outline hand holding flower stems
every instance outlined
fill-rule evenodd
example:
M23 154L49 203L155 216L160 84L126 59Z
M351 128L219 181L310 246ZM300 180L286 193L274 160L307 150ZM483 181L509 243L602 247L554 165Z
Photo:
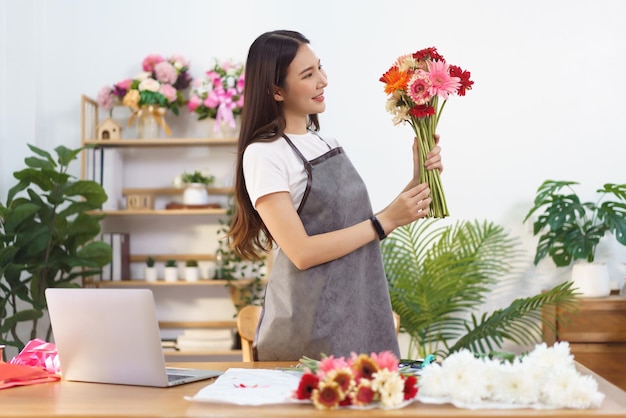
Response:
M442 55L437 52L436 48L432 47L399 57L392 66L379 80L385 84L385 92L389 95L386 108L393 116L394 126L407 121L413 129L417 139L419 162L418 167L434 167L435 161L426 159L436 158L430 153L436 147L438 140L435 133L441 114L449 96L455 94L462 96L472 88L473 83L470 79L470 73L454 65L448 65ZM430 169L423 170L419 169L419 183L427 182L432 192L432 209L429 216L440 218L449 216L440 176L440 170Z

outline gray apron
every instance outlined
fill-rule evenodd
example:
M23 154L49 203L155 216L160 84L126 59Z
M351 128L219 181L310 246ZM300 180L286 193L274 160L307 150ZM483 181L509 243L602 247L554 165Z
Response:
M255 356L258 361L297 361L303 356L319 359L322 354L348 357L353 352L366 354L389 350L399 357L399 350L388 289L378 239L341 258L301 271L280 251L273 265L266 288L265 303L255 340ZM308 176L307 185L298 213L308 234L313 235L345 228L368 219L373 215L369 197L363 181L341 148L332 149L320 157L308 161L285 134L285 139L303 162Z

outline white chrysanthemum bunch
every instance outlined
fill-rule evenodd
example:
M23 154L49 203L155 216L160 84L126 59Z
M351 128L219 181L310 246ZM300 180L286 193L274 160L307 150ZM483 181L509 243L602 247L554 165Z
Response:
M430 398L445 399L459 406L478 406L486 402L541 408L568 408L583 409L599 407L605 395L598 391L597 383L591 376L583 375L577 371L567 342L559 342L548 348L545 343L539 344L527 355L518 357L512 362L507 362L475 356L468 350L462 350L449 356L440 364L433 363L424 369L419 380L419 397L423 400Z

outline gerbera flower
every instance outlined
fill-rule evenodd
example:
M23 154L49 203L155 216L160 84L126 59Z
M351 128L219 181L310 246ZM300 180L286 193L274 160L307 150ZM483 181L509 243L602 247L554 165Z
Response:
M330 381L325 381L319 384L319 388L313 391L312 396L312 400L315 406L319 409L333 409L338 406L342 399L342 395L339 386L336 382Z
M449 70L450 68L450 75L454 77L458 77L460 80L460 85L456 93L460 96L465 96L467 90L471 90L474 82L470 80L471 73L469 71L463 70L459 67L455 65L450 65Z
M324 376L331 371L338 369L344 368L348 367L348 363L346 361L344 357L336 358L332 355L328 357L323 357L319 362L317 368L317 372L320 376Z
M420 71L413 75L413 76L409 82L408 89L408 94L413 101L418 105L426 104L432 97L430 90L431 90L432 84L429 78L425 72Z
M410 72L414 70L418 65L417 61L413 58L412 54L407 54L399 57L396 61L393 66L398 67L399 70L405 72Z
M460 85L460 81L459 77L451 77L448 64L442 61L430 61L428 64L428 69L427 76L431 84L430 89L430 94L434 96L436 95L446 100L450 94L456 93Z
M391 371L397 371L399 362L397 357L390 351L384 351L379 353L371 353L371 357L376 363L380 369L385 369Z
M404 399L404 381L402 377L399 373L392 372L388 370L380 370L374 374L374 379L372 382L372 389L380 395L380 402L383 406L390 407L399 405Z
M310 399L314 390L318 388L319 382L319 378L316 374L310 373L305 373L300 380L299 385L295 393L296 398L301 400Z
M397 66L393 66L378 80L385 83L385 93L390 94L397 90L405 90L410 78L410 74L406 71L401 71Z
M344 368L333 370L329 372L326 378L327 381L333 381L338 384L343 396L345 396L351 390L355 383L354 382L352 374L349 368L345 367Z
M361 354L357 357L353 357L351 367L354 372L355 378L357 382L361 379L372 379L373 374L377 372L379 368L378 364L369 356L365 354Z
M363 406L371 404L374 400L376 394L372 388L370 380L365 379L361 379L361 380L354 391L351 396L352 402L354 405Z
M437 60L445 62L444 57L438 53L436 47L430 47L418 51L413 54L413 58L420 61L431 60Z
M417 118L424 118L430 116L435 115L435 110L433 106L427 105L419 105L412 107L409 112L409 114Z
M410 375L405 377L404 382L404 400L408 400L412 399L416 396L418 392L417 381L417 377L414 375Z

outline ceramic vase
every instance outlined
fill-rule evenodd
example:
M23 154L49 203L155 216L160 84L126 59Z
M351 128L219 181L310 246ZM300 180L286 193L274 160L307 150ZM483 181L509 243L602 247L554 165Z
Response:
M174 282L178 281L178 268L176 267L165 267L164 270L164 280L167 282Z
M185 267L185 277L186 281L191 282L197 282L199 279L200 274L199 273L199 268L197 267Z
M144 279L148 282L156 282L158 278L157 271L156 267L147 267L146 265L144 273Z
M611 294L611 285L607 266L603 263L596 263L578 262L573 265L571 279L574 284L572 288L577 288L582 297L605 297Z
M205 205L209 203L209 197L207 189L205 185L201 183L192 183L186 185L183 194L183 203L186 205Z

